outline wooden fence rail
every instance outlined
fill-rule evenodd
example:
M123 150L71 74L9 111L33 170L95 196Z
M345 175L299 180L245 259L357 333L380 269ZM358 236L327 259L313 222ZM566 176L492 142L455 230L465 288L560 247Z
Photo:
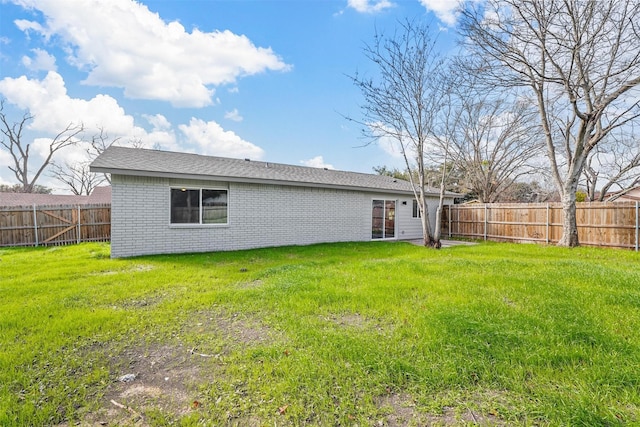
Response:
M63 245L83 242L102 241L110 241L110 217L111 209L110 204L93 204L89 205L50 205L11 207L0 208L0 246L29 246L52 245Z
M557 243L562 236L562 205L558 203L539 204L490 204L456 205L448 206L443 213L443 227L449 237L456 237L500 241ZM580 245L632 249L639 251L640 229L640 204L636 202L609 203L605 202L577 203L577 226Z
M111 208L108 203L87 205L0 207L0 246L21 246L62 245L92 241L110 241L110 220ZM484 204L448 206L443 213L443 234L454 237L501 241L557 243L562 235L562 208L560 203L543 204ZM577 216L579 240L582 245L634 249L638 252L640 244L640 202L602 203L590 202L577 204Z

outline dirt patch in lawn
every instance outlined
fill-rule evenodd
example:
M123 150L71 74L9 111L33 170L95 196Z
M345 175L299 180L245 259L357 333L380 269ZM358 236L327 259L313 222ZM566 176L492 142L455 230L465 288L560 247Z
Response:
M221 339L213 347L209 344L199 348L190 344L129 346L111 356L111 382L106 388L98 408L87 414L80 425L125 425L144 426L157 423L158 417L170 423L175 422L192 411L198 411L206 397L199 397L200 385L222 378L225 374L225 356L236 346L242 347L266 343L272 340L274 332L257 319L238 313L224 313L211 311L195 313L184 327L193 330L198 334L213 334Z
M257 288L263 285L264 281L260 279L256 279L248 282L243 282L238 284L238 287L242 289L250 289Z
M505 426L506 424L498 418L492 415L485 415L468 408L458 409L448 407L444 407L442 413L437 415L431 414L426 415L426 425L431 426L454 426L467 425L493 427L494 426Z
M392 325L387 324L387 325L382 324L378 319L372 319L358 313L344 313L342 314L333 314L321 317L323 320L344 328L349 328L354 329L376 331L381 334L387 334L391 332L393 328Z
M348 313L340 315L331 315L323 318L328 321L336 324L340 326L349 327L359 328L363 329L370 326L371 322L366 318L358 313Z
M415 409L415 404L409 395L403 394L391 394L389 395L381 396L376 399L375 400L376 405L388 412L385 425L390 427L394 427L414 425L420 425L418 415Z
M216 361L193 352L181 346L157 346L155 347L130 347L114 358L114 381L108 386L98 409L86 416L83 425L148 425L150 411L163 414L170 419L176 419L185 415L199 406L196 385L209 375L215 375Z
M124 269L112 270L106 270L95 273L92 275L111 275L127 273L145 272L153 270L155 268L153 265L137 264L138 265L133 265L128 268Z
M440 413L425 413L418 410L415 402L410 395L403 393L395 393L379 397L375 399L376 405L388 413L383 423L384 426L392 427L417 426L443 427L467 425L482 426L504 426L507 424L495 415L485 414L464 406L456 407L445 406Z
M239 313L215 312L200 312L195 318L194 324L197 331L201 333L214 333L221 336L224 340L232 344L251 345L265 344L273 342L274 338L277 334L273 329L264 324L257 318Z

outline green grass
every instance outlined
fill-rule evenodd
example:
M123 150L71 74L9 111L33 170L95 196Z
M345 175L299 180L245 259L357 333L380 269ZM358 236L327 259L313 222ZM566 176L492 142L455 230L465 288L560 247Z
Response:
M379 242L291 247L224 253L157 256L111 261L107 244L0 250L0 426L87 424L104 419L120 424L179 425L352 425L423 424L449 425L478 424L595 426L640 425L640 254L627 251L486 243L434 251L404 243ZM132 384L143 384L155 375L184 375L179 399L170 402L121 393L127 388L116 379L133 368L126 355L136 353L143 359L166 353L162 373L147 372ZM129 406L137 415L111 405L110 399Z

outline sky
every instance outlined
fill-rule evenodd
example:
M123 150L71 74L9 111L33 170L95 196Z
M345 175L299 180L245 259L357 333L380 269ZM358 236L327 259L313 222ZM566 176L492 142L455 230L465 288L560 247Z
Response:
M85 141L103 130L109 139L138 140L147 148L373 173L374 166L404 167L399 152L382 143L367 144L358 125L344 117L361 118L362 96L349 77L356 74L375 77L375 67L365 58L362 47L373 42L374 33L392 34L398 23L407 19L430 23L443 54L455 49L456 0L95 0L0 0L0 99L4 99L4 113L10 122L19 122L26 112L33 116L22 138L32 144L33 165L39 164L51 138L71 124L83 123ZM57 152L55 161L73 164L87 160L85 143ZM8 167L12 160L6 152L0 150L0 185L18 182ZM37 183L53 188L56 193L68 192L47 173Z

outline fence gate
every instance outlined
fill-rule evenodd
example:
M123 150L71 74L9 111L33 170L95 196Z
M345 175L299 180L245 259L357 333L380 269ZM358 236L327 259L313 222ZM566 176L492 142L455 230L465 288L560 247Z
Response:
M80 216L79 214L80 206L76 209L44 210L35 211L36 216L41 215L40 220L37 220L37 224L42 224L36 227L37 234L36 237L37 241L36 245L41 244L50 244L54 245L58 244L79 243L81 238L80 233L81 224L78 220Z

